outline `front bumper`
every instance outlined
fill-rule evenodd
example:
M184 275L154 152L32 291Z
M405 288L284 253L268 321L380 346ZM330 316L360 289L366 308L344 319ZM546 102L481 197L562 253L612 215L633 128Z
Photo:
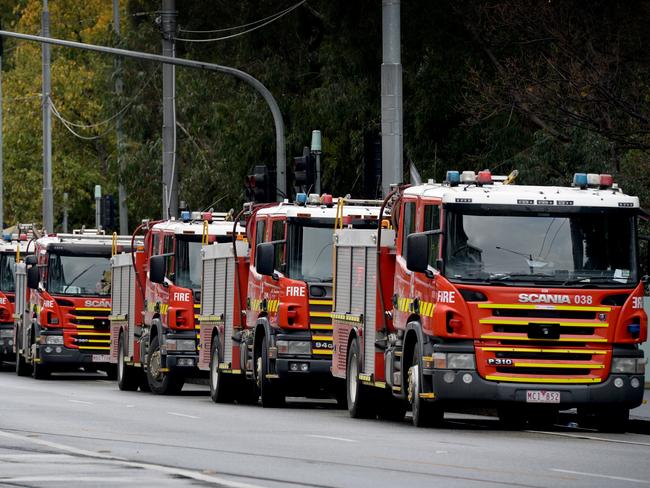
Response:
M472 406L501 404L506 403L526 403L526 390L543 390L560 392L560 404L545 404L547 405L567 409L587 405L614 405L632 408L639 406L643 400L645 375L612 374L604 383L594 384L561 384L515 383L488 381L480 377L475 370L424 370L425 377L430 375L434 395L446 403L458 403L467 406L467 402L472 402ZM630 384L633 377L638 380L639 386L635 388ZM619 387L615 386L615 381L618 377L623 381L623 385ZM453 381L449 382L444 380L445 373L452 373L447 375L448 381L453 374Z
M73 349L60 345L37 345L37 360L44 364L50 364L59 367L69 366L70 367L91 365L106 366L110 364L108 358L108 351L105 353L99 353L83 352L78 349Z

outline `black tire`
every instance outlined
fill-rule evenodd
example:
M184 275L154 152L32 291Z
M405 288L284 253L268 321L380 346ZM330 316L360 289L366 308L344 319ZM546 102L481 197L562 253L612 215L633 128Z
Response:
M413 424L417 427L432 427L441 424L444 418L444 411L436 404L420 397L422 380L422 362L418 344L416 344L413 354L413 359L412 364L408 371L408 380L407 384L408 390L408 397L411 407Z
M345 380L335 379L333 389L334 393L334 397L336 401L336 405L337 409L343 410L347 410L348 406L347 397L347 384Z
M277 408L285 405L285 395L278 383L271 380L266 376L269 375L268 344L265 336L262 341L261 349L261 353L258 357L256 363L256 371L257 383L260 389L262 406L264 408Z
M159 337L155 336L150 344L147 360L147 370L146 375L148 384L152 393L163 395L171 395L178 394L182 389L184 382L182 378L173 373L173 371L167 372L160 371L162 367L161 364L161 354L160 350Z
M137 391L141 380L140 373L135 367L126 365L125 362L125 352L124 335L120 333L118 347L117 371L116 373L118 386L121 391Z
M223 374L219 367L221 360L219 349L219 336L214 336L212 340L211 349L210 374L209 382L210 386L210 395L212 400L216 403L231 403L234 401L233 386L233 380L232 375Z
M15 369L16 375L24 377L31 375L31 367L27 363L24 357L20 353L17 348L16 354Z
M44 380L49 379L51 371L48 366L39 362L35 360L32 367L32 378L39 380Z
M357 339L354 339L351 344L348 353L346 372L346 395L349 415L353 418L375 418L376 416L372 392L369 387L363 385L359 379L359 375L361 362L360 349Z

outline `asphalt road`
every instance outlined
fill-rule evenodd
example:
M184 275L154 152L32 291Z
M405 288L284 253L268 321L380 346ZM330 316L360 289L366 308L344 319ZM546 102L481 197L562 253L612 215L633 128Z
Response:
M442 429L416 429L406 421L398 423L355 420L331 404L295 399L285 409L269 410L256 406L216 405L210 401L206 387L190 385L177 397L163 397L137 392L120 392L114 382L88 375L56 375L48 382L18 377L10 372L0 372L0 487L145 486L184 486L260 487L299 486L328 487L399 487L403 486L488 487L506 486L523 487L602 487L650 485L650 436L641 433L609 434L557 426L549 431L505 431L494 418L454 414L448 416Z

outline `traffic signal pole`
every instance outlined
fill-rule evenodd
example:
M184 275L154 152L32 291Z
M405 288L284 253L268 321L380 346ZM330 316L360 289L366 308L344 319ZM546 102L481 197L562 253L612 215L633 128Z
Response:
M178 169L176 163L177 159L176 136L175 83L175 66L164 63L162 67L163 99L162 154L162 189L163 219L178 217ZM175 58L176 15L175 0L162 0L161 20L162 42L162 55Z
M245 82L255 89L263 98L269 107L274 121L276 141L276 197L279 202L287 195L286 178L286 163L285 128L281 112L276 100L267 88L258 80L249 74L235 68L198 61L171 57L141 52L64 40L53 38L13 32L0 29L0 36L76 49L86 50L124 57L174 65L231 75Z
M45 42L42 47L42 115L43 119L42 123L43 137L43 200L42 204L43 214L43 228L48 232L54 232L52 174L51 118L50 99L51 83L50 60L50 46ZM43 0L42 23L42 29L43 39L49 39L49 15L48 0Z

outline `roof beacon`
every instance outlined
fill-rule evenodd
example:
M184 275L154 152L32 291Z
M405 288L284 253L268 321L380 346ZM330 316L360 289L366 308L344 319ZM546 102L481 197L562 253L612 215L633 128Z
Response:
M212 212L203 212L202 215L202 220L206 221L210 223L211 223L213 219L213 215Z
M587 176L587 183L589 187L596 187L600 186L600 174L588 173Z
M296 194L296 203L299 205L305 205L307 201L307 194L301 192Z
M460 176L460 182L464 184L471 184L476 182L476 175L474 171L463 171Z
M456 186L459 184L460 180L460 173L457 171L447 171L446 176L446 180L450 187L451 186Z
M490 171L486 169L487 170L479 171L478 173L477 183L480 185L492 184L492 176Z
M600 177L600 188L603 189L607 189L612 187L613 183L613 179L612 175L606 174L601 174Z
M328 207L332 207L333 205L333 198L331 194L327 194L325 192L322 196L322 204Z
M588 183L587 174L585 173L575 173L574 175L573 182L573 186L578 187L584 189L587 187L587 181Z
M320 195L317 193L310 193L308 199L308 203L311 205L319 205L320 203Z
M191 217L191 212L189 211L182 211L180 216L183 221L186 222L190 221Z

